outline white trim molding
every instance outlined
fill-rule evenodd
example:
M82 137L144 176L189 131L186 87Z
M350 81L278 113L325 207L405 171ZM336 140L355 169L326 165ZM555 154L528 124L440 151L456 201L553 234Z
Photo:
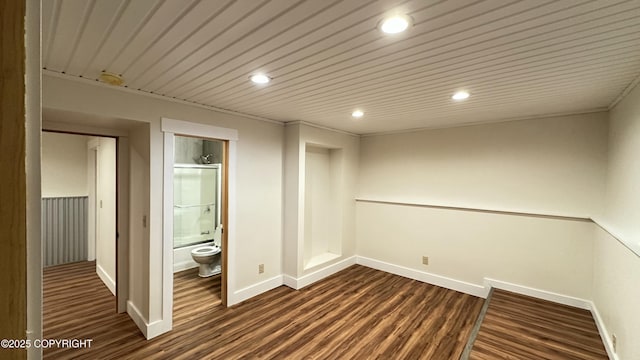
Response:
M598 218L592 218L591 220L601 229L624 246L636 256L640 257L640 240L634 242L630 241L630 236L621 236L621 232L617 231L614 231L611 225L604 222Z
M135 305L129 300L127 303L127 312L131 318L145 337L145 338L149 339L148 335L148 326L147 322L145 318Z
M163 194L162 279L162 319L148 326L158 323L154 330L148 332L149 338L159 335L172 329L173 307L173 189L173 175L175 135L183 135L228 141L228 156L227 173L228 185L227 201L228 207L227 212L228 216L227 223L227 246L226 250L227 264L227 307L235 304L236 282L236 223L236 167L238 131L234 129L218 127L204 124L166 118L161 118L161 130L164 135L163 158Z
M595 322L602 341L604 345L610 360L619 360L618 355L614 351L613 345L611 341L611 337L599 312L594 302L590 301L590 310Z
M98 276L107 287L114 296L115 296L116 291L115 293L116 284L115 282L100 265L96 263L96 272Z
M489 289L493 287L499 289L509 291L515 293L549 301L561 304L579 308L587 310L591 310L591 304L589 300L579 298L553 292L507 282L489 278L485 278L484 281L485 288Z
M196 123L166 118L161 118L161 128L162 132L169 133L196 136L202 138L208 138L233 141L238 141L238 131L235 129L224 128L200 123Z
M489 288L474 284L446 277L393 264L365 257L357 256L357 264L412 279L460 292L483 298L487 297Z
M296 278L285 274L283 277L283 284L296 290L303 288L351 266L357 264L357 260L356 256L351 256L319 269L304 275L299 278Z
M130 301L127 301L126 311L139 329L143 334L147 340L151 339L167 331L169 331L165 329L165 325L162 320L157 320L152 323L148 323L137 307Z
M229 306L237 304L242 302L253 297L261 294L276 288L283 285L283 275L278 275L263 281L238 290L236 291L228 297L228 304Z

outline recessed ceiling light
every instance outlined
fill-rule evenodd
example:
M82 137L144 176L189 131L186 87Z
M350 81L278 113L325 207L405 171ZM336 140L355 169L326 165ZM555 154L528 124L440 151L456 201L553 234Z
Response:
M270 82L271 78L264 74L258 73L260 74L255 74L250 77L250 79L253 83L258 84L266 84Z
M352 117L357 118L361 118L364 114L361 110L356 110L352 112Z
M467 99L470 95L467 91L457 91L452 97L452 99L457 100L463 100Z
M380 25L381 31L387 34L395 34L400 33L406 30L409 26L411 20L408 16L404 15L397 15L384 19Z

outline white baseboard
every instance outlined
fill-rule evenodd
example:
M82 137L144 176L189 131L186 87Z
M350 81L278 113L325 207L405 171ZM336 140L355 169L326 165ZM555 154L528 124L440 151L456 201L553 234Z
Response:
M600 335L610 360L619 360L618 356L613 350L613 345L611 341L611 337L599 312L595 304L590 300L590 308L592 315L594 319Z
M147 340L151 339L170 330L171 329L166 329L164 322L160 320L156 321L152 323L148 323L144 316L143 316L139 310L131 301L127 301L127 312L131 318L138 327Z
M291 276L287 275L283 275L283 285L284 285L293 289L297 289L297 279Z
M299 278L295 278L289 275L283 275L283 284L296 290L298 290L327 277L357 263L356 256L351 256L315 271L314 271Z
M107 287L114 296L115 296L116 291L115 290L116 286L115 282L100 265L96 263L96 272L98 276Z
M445 288L483 298L487 297L489 289L482 286L458 280L413 269L365 257L357 256L357 264L405 277Z
M173 271L174 273L193 268L198 267L199 265L193 261L184 261L182 262L174 263L173 267Z
M131 301L127 301L127 312L131 318L138 327L145 337L147 339L148 326L147 321L137 308Z
M147 325L147 332L145 336L147 340L148 340L165 333L171 330L171 326L167 326L168 322L161 320L157 320Z
M587 300L562 294L515 284L489 278L485 278L484 281L485 286L488 290L491 287L541 299L557 303L579 308L587 310L591 310L591 302Z
M227 300L228 301L227 305L230 306L234 305L253 297L273 289L282 285L283 283L283 276L281 275L276 276L253 285L244 288L239 290L235 291L232 296L229 296Z

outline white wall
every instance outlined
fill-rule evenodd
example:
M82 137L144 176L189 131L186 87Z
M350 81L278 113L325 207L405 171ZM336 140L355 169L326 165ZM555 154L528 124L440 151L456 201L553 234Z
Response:
M49 76L43 76L43 106L48 108L100 115L106 117L141 121L149 124L149 239L139 249L147 252L141 257L130 259L131 273L148 274L149 292L147 298L142 300L142 304L135 304L149 325L162 320L162 223L163 135L160 129L160 122L162 117L237 129L239 138L237 142L237 180L236 187L237 197L236 224L237 254L233 260L236 265L233 288L241 289L282 274L282 159L283 129L281 125L213 111L199 107L119 90L87 82L80 82ZM259 263L265 264L265 273L258 274ZM140 219L132 219L131 224L139 223ZM148 312L143 311L148 305Z
M304 194L305 144L344 149L342 236L342 256L338 261L357 255L478 285L486 277L594 301L609 331L617 334L620 359L638 358L639 314L634 299L638 299L639 257L591 223L574 220L362 202L355 204L356 180L359 176L358 198L366 199L586 217L595 216L631 244L637 239L637 200L638 171L637 157L640 135L638 120L640 97L637 89L611 112L611 148L607 156L608 114L589 114L359 138L300 124L282 126L90 84L45 76L43 83L45 107L141 121L148 124L131 131L130 300L148 325L162 319L162 137L159 118L164 117L238 129L237 156L237 243L235 288L250 287L283 274L297 277L309 274L303 267L302 240L304 215L299 206ZM422 254L431 257L427 268L421 264ZM265 274L258 274L256 267L265 263ZM610 165L605 199L607 160ZM147 227L141 225L146 215Z
M358 202L357 207L357 255L483 287L484 277L583 299L591 299L593 243L593 224L586 221L571 221L534 217L496 214L468 211L447 210L410 206L381 204ZM429 266L422 265L422 256L429 256Z
M26 286L27 296L27 339L33 341L43 338L42 323L42 252L41 229L41 127L42 120L41 101L41 40L40 35L41 13L41 0L26 0L25 30L26 36L25 100L26 152L25 157L27 177L26 189L27 203L26 219L27 223L27 245L27 282ZM32 359L41 359L43 349L32 346L27 351L27 358Z
M129 301L140 313L144 321L148 322L149 304L149 233L148 219L149 215L149 190L150 164L149 141L149 124L142 124L130 131L129 143L130 147L130 197L129 202L130 214L129 273ZM145 266L140 266L142 262Z
M596 229L596 238L594 256L594 302L605 325L607 338L611 340L611 335L615 334L617 338L617 352L619 359L625 360L640 359L640 286L640 181L640 87L637 87L630 93L610 112L609 151L605 206L606 212L595 220L617 237L620 241L600 228Z
M89 137L85 136L48 132L42 133L42 163L41 167L42 185L42 197L59 197L88 196L87 173L87 142Z
M567 215L587 217L598 212L602 205L602 190L604 185L607 138L606 112L591 114L507 122L494 124L420 131L390 135L362 137L359 197L411 202L521 211L538 213Z
M425 205L437 205L584 217L588 217L601 207L606 164L607 128L606 113L526 120L512 122L365 137L361 139L361 151L359 198ZM357 253L361 256L481 286L484 277L589 300L592 294L593 225L587 221L581 221L413 206L359 202L357 208ZM422 265L422 255L429 256L429 266Z
M96 245L95 249L96 255L96 271L98 275L108 288L115 296L116 262L116 154L116 141L112 138L99 138L97 150L97 164L96 168L97 172L96 177L97 181L96 192Z
M332 180L338 176L332 170L332 158L335 166L340 166L336 163L343 161L340 156L332 156L332 152L340 152L340 150L331 150L326 148L307 146L305 154L305 186L304 209L304 252L303 267L313 267L314 260L322 262L322 258L339 256L342 245L342 234L337 227L341 216L341 209L336 209L335 203L339 203L339 198L336 194L339 190Z
M286 125L285 160L285 199L284 274L290 278L297 279L315 272L322 271L322 268L336 264L355 255L355 197L358 172L359 150L359 137L298 123ZM330 159L334 159L334 155L340 153L341 161L331 161L331 184L337 191L332 208L332 213L337 219L333 226L342 239L339 249L339 256L333 258L314 267L304 266L305 210L305 196L306 150L307 146L335 149L341 149L330 151Z

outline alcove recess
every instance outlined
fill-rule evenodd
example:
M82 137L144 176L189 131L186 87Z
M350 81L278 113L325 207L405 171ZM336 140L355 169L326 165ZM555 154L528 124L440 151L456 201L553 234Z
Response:
M303 266L305 270L339 258L342 252L342 217L344 212L342 199L344 190L342 182L343 176L343 149L329 148L307 143L305 147L304 193L303 242Z

